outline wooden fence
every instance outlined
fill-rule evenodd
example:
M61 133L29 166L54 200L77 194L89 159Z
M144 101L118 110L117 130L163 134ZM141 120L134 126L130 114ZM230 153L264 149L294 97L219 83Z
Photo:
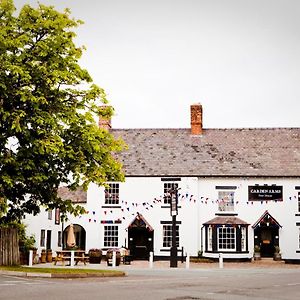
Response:
M20 263L19 244L18 232L16 228L0 228L0 265L17 265Z

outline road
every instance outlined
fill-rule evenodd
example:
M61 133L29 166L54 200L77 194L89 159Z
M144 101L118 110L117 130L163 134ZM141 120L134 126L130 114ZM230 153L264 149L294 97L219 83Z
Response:
M300 299L300 269L206 269L200 270L172 269L144 270L128 270L128 276L121 278L102 278L70 279L28 278L0 275L0 300L7 300L57 300L61 299L68 300L119 300L123 299L138 300L174 300L197 299L205 300L212 299L228 299L233 300L254 299L258 300L273 299L287 300Z

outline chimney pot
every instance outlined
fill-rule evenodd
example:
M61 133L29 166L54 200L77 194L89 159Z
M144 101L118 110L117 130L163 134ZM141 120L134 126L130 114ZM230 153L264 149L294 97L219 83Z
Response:
M111 125L111 117L109 116L103 117L105 116L99 116L99 121L98 126L101 128L106 130L110 130L112 126ZM109 107L109 109L112 107L105 106L101 106L100 109L101 110L103 111L108 109Z
M198 104L192 104L191 107L191 134L194 135L201 135L203 130L202 125L202 106L199 102Z

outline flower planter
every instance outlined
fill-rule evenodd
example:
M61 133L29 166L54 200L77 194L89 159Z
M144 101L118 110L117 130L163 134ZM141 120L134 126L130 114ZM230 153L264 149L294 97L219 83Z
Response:
M53 250L49 249L47 251L47 259L46 257L47 261L48 262L52 262L52 251Z
M106 258L107 264L108 266L112 266L112 262L113 252L116 252L116 266L119 266L120 265L121 257L120 251L117 249L111 249L107 250L106 254Z
M41 263L46 263L47 262L46 257L46 250L43 249L41 252L41 258L40 259Z
M88 253L89 257L89 263L94 264L100 264L102 259L102 250L98 249L90 249Z

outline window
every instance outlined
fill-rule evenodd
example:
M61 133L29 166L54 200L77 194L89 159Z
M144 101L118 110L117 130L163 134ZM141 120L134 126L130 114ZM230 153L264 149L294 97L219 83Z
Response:
M166 204L170 204L171 202L170 190L174 190L178 188L178 183L170 182L168 183L164 183L164 203Z
M48 220L52 220L52 210L48 210Z
M61 247L62 245L62 232L60 231L58 231L58 247Z
M235 232L235 228L231 227L219 227L218 230L218 250L235 250L235 239L236 241Z
M300 228L297 230L299 230L298 235L298 247L300 250Z
M298 212L300 212L300 192L298 192Z
M246 227L242 227L241 230L241 251L246 251L246 241L247 237L246 232Z
M42 229L41 231L40 242L40 247L45 247L45 230Z
M104 226L104 247L118 247L118 226L112 225L106 225L108 226Z
M208 251L212 251L212 235L213 231L211 226L209 227L208 228L208 246L207 244L208 248Z
M172 245L172 225L163 225L163 247L171 247ZM180 226L176 225L176 246L179 247L179 227Z
M58 225L60 224L60 210L61 209L57 208L55 210L55 224Z
M219 190L218 195L219 211L234 211L234 192L232 191L220 191Z
M110 183L108 188L106 189L105 190L105 204L119 204L119 184L117 183Z

